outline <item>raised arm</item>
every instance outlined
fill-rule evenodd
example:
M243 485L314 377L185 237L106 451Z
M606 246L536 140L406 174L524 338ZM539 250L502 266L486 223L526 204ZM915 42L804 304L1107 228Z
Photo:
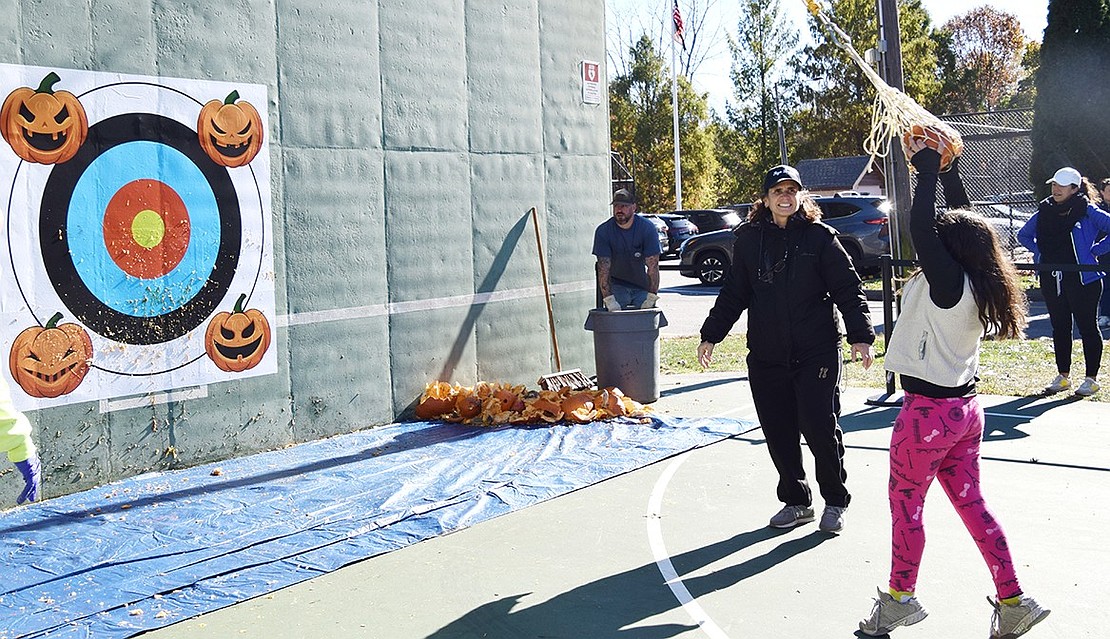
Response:
M950 308L960 301L964 286L964 271L947 250L939 237L936 226L936 194L939 177L940 155L922 141L914 140L911 144L912 155L910 159L917 171L917 181L910 213L910 231L918 261L930 285L930 295L933 302L941 308ZM944 179L946 200L949 206L967 206L968 200L958 173L958 163L956 161Z

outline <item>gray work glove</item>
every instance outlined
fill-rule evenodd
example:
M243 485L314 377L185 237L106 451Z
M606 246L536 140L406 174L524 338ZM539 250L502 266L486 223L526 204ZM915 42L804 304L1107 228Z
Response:
M649 292L645 300L640 308L643 309L648 309L655 308L657 302L659 298L657 294Z
M613 312L621 310L621 305L617 301L614 295L609 295L602 300L607 310Z

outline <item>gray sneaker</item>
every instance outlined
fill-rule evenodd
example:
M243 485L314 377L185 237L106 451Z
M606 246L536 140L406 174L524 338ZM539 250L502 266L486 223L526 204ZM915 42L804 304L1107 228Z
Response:
M1021 596L1020 601L1017 605L1005 605L988 596L988 601L994 609L991 624L991 639L1015 639L1029 631L1036 624L1046 618L1051 611L1043 608L1031 597Z
M1080 385L1075 391L1075 394L1082 397L1088 397L1095 394L1100 390L1100 386L1094 378L1086 377Z
M1062 375L1057 375L1057 377L1045 387L1044 392L1047 394L1053 394L1067 390L1072 387L1069 378Z
M815 517L813 508L809 506L794 506L788 505L783 508L770 519L769 526L777 528L791 528L798 525L814 521Z
M875 599L873 609L869 618L859 621L859 629L861 633L870 636L882 636L887 634L895 628L914 624L924 619L928 614L916 597L904 602L897 601L890 594L878 589L879 598Z
M819 523L819 530L831 533L838 533L842 531L844 526L844 514L847 508L835 506L826 505Z

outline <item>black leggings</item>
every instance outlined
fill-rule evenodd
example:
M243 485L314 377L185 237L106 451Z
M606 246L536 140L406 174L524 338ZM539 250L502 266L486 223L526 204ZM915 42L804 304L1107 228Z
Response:
M1099 371L1103 346L1102 337L1097 324L1097 310L1103 287L1102 279L1083 286L1077 272L1065 272L1059 279L1051 273L1041 272L1040 284L1051 323L1056 364L1059 372L1066 375L1070 372L1072 355L1072 339L1073 319L1081 337L1087 377L1096 377Z

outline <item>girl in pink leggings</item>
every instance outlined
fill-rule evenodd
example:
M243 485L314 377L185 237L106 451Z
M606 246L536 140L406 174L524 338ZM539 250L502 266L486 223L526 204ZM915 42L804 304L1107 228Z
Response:
M985 415L976 398L933 398L906 392L902 409L895 423L890 449L890 469L889 494L893 526L891 588L899 592L914 593L925 542L923 512L926 494L934 479L938 480L978 547L991 572L999 599L1004 600L1020 595L1021 591L1003 530L986 504L980 491L979 470L979 453Z
M921 267L903 286L901 311L885 355L886 370L899 374L905 398L892 432L888 491L892 518L891 569L888 592L880 591L869 617L859 623L861 633L872 636L885 635L894 628L919 622L928 614L915 595L919 568L925 545L924 508L927 491L938 480L978 547L990 571L996 589L990 635L994 639L1015 639L1050 613L1022 592L1004 533L980 492L979 453L985 415L975 396L980 342L987 331L1002 339L1020 336L1026 323L1026 306L1013 265L1003 254L993 228L972 212L958 210L936 215L936 189L942 182L948 207L965 207L969 202L958 172L958 157L944 174L939 172L941 155L918 139L910 142L911 161L917 170L917 184L910 213L910 231Z

